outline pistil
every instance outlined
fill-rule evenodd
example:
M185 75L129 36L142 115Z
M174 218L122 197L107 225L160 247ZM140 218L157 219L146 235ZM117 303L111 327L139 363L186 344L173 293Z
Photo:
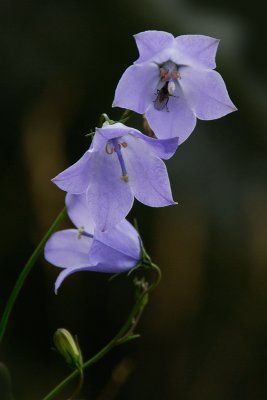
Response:
M116 152L121 168L122 172L122 176L121 177L123 181L127 183L129 179L128 176L125 164L121 151L121 146L125 147L127 147L127 145L125 142L121 145L122 144L118 143L118 139L115 138L111 140L114 147L114 151ZM126 146L124 145L126 144Z

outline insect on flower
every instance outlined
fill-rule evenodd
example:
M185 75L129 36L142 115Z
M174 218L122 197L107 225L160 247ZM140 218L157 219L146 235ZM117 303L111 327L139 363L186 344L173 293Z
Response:
M230 98L221 75L216 70L215 58L219 40L215 38L203 35L183 35L176 37L167 32L152 30L141 32L134 36L139 52L139 58L124 72L117 86L113 103L113 107L119 107L134 111L145 116L150 127L159 139L179 137L179 145L185 141L195 128L197 118L203 120L211 120L219 118L236 110Z
M169 112L167 105L169 101L169 97L172 96L174 96L175 86L174 82L170 81L165 82L165 83L162 88L157 90L157 96L155 100L154 101L154 108L159 111L164 109L166 106L167 111Z

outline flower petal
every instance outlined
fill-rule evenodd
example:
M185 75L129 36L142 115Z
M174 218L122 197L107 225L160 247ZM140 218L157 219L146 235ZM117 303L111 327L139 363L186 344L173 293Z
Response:
M168 175L165 165L162 160L154 155L145 141L129 136L127 139L128 145L125 151L125 159L129 176L129 182L135 197L141 202L149 206L156 207L166 206L168 205L175 204L172 197Z
M115 226L115 227L104 232L98 231L95 232L95 240L99 241L106 245L106 248L112 249L120 253L120 257L117 261L120 263L123 261L122 256L127 257L131 262L131 260L135 262L135 264L139 261L141 252L140 245L140 239L138 233L134 227L125 219L124 219ZM108 252L104 256L107 260L110 257ZM89 255L92 257L92 250ZM102 256L105 252L101 252Z
M159 78L159 69L157 65L152 63L146 63L146 64L130 66L123 74L116 88L114 100L112 106L126 108L142 114L145 112L149 104L152 100L154 96Z
M120 252L113 248L112 248L97 240L94 240L92 247L91 254L92 260L97 259L101 259L97 265L97 272L112 273L120 273L128 270L132 268L138 264L138 260Z
M160 139L165 139L175 137L179 137L179 145L185 141L192 132L195 127L196 123L196 118L194 113L191 109L181 90L178 85L174 96L170 96L166 107L161 110L156 110L152 102L146 113L146 117L151 128Z
M88 167L91 155L88 150L77 162L66 169L54 178L53 177L52 182L56 184L59 188L67 192L75 194L85 193L88 183L89 179L88 174Z
M88 207L85 194L81 194L79 195L67 193L66 198L66 205L68 212L69 217L73 223L77 228L82 227L84 228L85 232L90 233L88 234L93 234L94 232L95 225L88 209Z
M92 243L92 239L83 235L78 236L78 231L75 229L67 229L69 230L64 230L54 233L47 242L45 247L44 252L45 259L55 266L63 268L76 267L83 267L88 266L89 258L89 253Z
M55 292L57 295L58 291L58 290L61 285L66 278L76 272L91 271L97 271L96 266L88 267L70 267L63 270L58 276L55 282Z
M110 139L121 137L125 135L126 135L132 131L137 131L139 134L140 132L133 128L127 126L121 123L114 123L116 124L111 124L106 126L102 128L96 128L96 133L94 136L94 138L90 147L90 151L92 152L101 151L106 144Z
M114 226L126 216L130 210L132 206L134 198L130 188L129 183L121 179L122 173L116 153L108 154L103 150L97 153L92 153L92 162L90 165L90 172L91 176L90 180L90 184L87 191L87 201L90 215L91 215L98 229L102 230L106 230Z
M120 123L116 123L114 124L105 126L104 128L97 128L92 145L92 151L98 151L103 148L107 141L113 138L122 137L129 134L136 137L146 141L149 145L154 154L161 158L165 159L169 159L175 152L178 146L178 138L166 139L165 140L155 139L143 134L138 130ZM127 141L127 138L124 139Z
M134 35L134 36L139 52L140 56L135 63L141 63L148 60L153 58L158 52L160 52L166 48L172 46L174 42L174 38L172 34L162 31L151 30L143 32Z
M215 58L219 40L208 36L202 35L182 35L175 38L175 46L178 54L180 55L182 62L178 59L172 61L176 61L178 65L184 64L188 65L197 66L204 68L208 68L213 69L216 67Z
M221 76L218 72L211 70L198 70L188 67L181 68L182 79L180 80L180 84L187 99L198 118L204 120L209 120L216 119L236 110L236 109L229 96L224 82Z
M130 134L145 141L149 146L152 153L156 156L163 159L167 159L171 158L177 149L179 141L179 138L177 137L172 138L168 139L160 139L152 138L142 134L141 132L137 133L133 131Z

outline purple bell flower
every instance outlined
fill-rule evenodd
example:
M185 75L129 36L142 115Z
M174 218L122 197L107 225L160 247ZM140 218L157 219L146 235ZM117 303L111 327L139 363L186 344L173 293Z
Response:
M80 194L85 193L89 213L98 229L104 231L113 227L125 217L132 207L134 198L149 206L160 207L175 204L173 200L167 171L164 163L160 158L167 159L173 155L178 145L178 138L162 140L151 138L132 128L119 123L115 123L101 128L96 128L95 136L89 149L80 160L54 178L53 182L64 191L74 194Z
M69 216L73 223L78 229L67 229L54 233L47 242L44 251L45 259L52 264L64 269L59 275L55 283L55 292L57 292L64 279L75 272L86 271L92 271L110 273L119 273L129 270L134 267L140 262L142 253L140 239L138 233L130 223L124 219L118 223L115 227L106 232L102 232L96 229L87 207L85 195L75 195L67 194L66 199L66 204Z
M129 109L141 114L145 114L147 121L157 137L162 139L179 136L179 145L186 140L196 126L196 118L204 120L211 120L216 119L236 110L236 108L230 99L224 82L220 74L213 69L216 67L215 58L219 40L203 35L183 35L175 38L172 34L160 31L145 31L134 36L140 55L137 61L124 72L117 86L113 106Z

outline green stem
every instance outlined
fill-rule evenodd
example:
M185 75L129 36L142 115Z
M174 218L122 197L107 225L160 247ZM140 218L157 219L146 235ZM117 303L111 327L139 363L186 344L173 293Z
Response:
M0 324L0 342L2 341L5 333L9 318L15 302L20 292L27 277L43 250L47 240L51 235L58 227L66 216L66 208L64 207L50 227L34 251L25 265L20 274L10 295L4 310L2 318Z
M106 113L102 113L99 120L99 127L102 128L104 123L107 122L110 124L112 124L116 122L112 120L111 120Z
M125 110L121 116L119 122L123 123L127 122L127 120L135 113L131 110L125 109Z
M160 281L161 277L161 272L158 266L151 264L151 266L157 273L157 279L147 288L139 295L133 308L124 324L119 331L112 340L95 355L84 363L81 368L84 370L92 365L98 361L106 355L112 348L125 342L125 340L120 341L120 339L125 339L126 334L132 335L133 327L136 327L138 321L147 303L146 298L147 300L148 293L156 287ZM67 377L61 382L45 397L41 400L50 400L54 399L56 395L60 393L74 378L78 376L79 372L78 370L75 370Z
M77 388L76 388L74 393L71 395L70 400L75 400L76 397L79 393L83 385L84 379L84 375L83 370L84 369L80 368L79 367L78 372L80 376L79 382Z

